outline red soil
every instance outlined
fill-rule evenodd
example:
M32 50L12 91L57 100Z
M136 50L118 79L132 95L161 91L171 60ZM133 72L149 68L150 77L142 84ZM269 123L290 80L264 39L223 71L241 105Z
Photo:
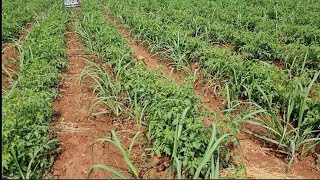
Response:
M94 97L92 90L92 82L87 79L81 86L77 81L83 69L88 65L84 59L93 60L102 67L102 63L98 58L87 54L83 47L79 37L74 31L74 24L70 23L70 31L65 34L66 44L66 51L68 60L70 67L66 69L60 89L61 93L61 97L54 102L54 108L56 109L57 119L53 124L58 138L61 142L61 147L62 151L55 161L52 169L54 177L63 179L68 178L86 178L89 169L94 165L100 163L111 167L121 172L127 177L132 178L131 174L128 173L128 168L119 150L113 145L105 143L97 143L98 138L110 137L110 130L115 130L123 146L129 148L132 139L138 131L137 125L133 119L126 117L116 117L110 114L106 114L95 116L89 111L91 103ZM134 143L130 158L139 173L139 177L146 178L169 178L168 172L165 170L168 165L168 158L161 158L154 156L152 160L146 149L146 142L141 133ZM110 177L111 173L103 170L97 169L89 178L103 178ZM101 112L108 110L104 107L100 106L95 111ZM111 67L104 68L109 72ZM140 130L144 132L144 127Z
M319 173L314 171L314 162L308 157L292 166L292 171L295 173L289 174L285 174L286 164L283 160L283 157L278 157L271 153L267 153L265 148L257 142L250 139L248 135L244 135L247 139L241 139L240 142L241 146L236 148L234 152L240 159L238 163L240 162L245 164L247 168L246 176L250 178L292 178L300 177L311 178L319 178ZM143 61L148 69L159 70L163 72L167 77L171 76L175 81L179 85L186 76L186 73L182 71L170 73L172 68L168 59L160 61L160 57L158 56L151 57L146 49L145 45L136 41L132 38L128 29L124 28L111 16L107 16L108 20L114 24L118 30L128 41L130 45L135 51L135 57L138 59ZM221 111L226 107L220 94L213 92L213 88L209 88L205 85L206 81L201 74L198 64L192 62L191 67L191 72L194 73L196 69L200 71L199 76L195 85L195 93L201 97L201 101L204 109L208 111L213 111L217 113L215 120L209 117L204 122L207 128L210 125L212 121L218 122L223 119L223 114ZM223 45L214 48L234 48L233 46ZM218 85L214 81L211 85ZM161 69L157 68L160 66L165 67ZM152 170L155 172L158 170ZM272 176L268 176L269 173ZM159 176L153 176L157 178Z
M118 32L122 34L124 38L126 38L131 48L134 49L134 55L138 60L142 60L147 68L151 70L156 70L161 72L167 76L165 77L172 77L174 81L175 81L177 85L181 84L187 76L186 72L182 70L177 72L172 70L175 68L171 65L170 60L165 58L161 58L159 55L151 56L147 50L146 46L142 43L132 38L129 30L125 28L119 23L111 16L107 16L107 19L117 28ZM206 81L199 72L200 76L197 78L197 82L195 84L195 92L201 99L202 104L204 110L208 111L213 111L217 112L217 119L221 119L223 114L220 110L224 108L224 102L220 96L213 93L211 88L207 88L205 83ZM194 74L196 70L200 70L198 63L191 63L190 73ZM214 120L210 118L206 118L204 122L208 128Z
M284 178L297 178L320 179L320 171L316 167L314 157L310 156L303 158L293 163L291 172L286 174L287 164L284 160L286 156L274 152L274 149L265 147L267 146L261 142L263 141L253 139L249 135L245 134L238 134L237 136L240 141L240 147L234 148L235 160L237 164L243 163L246 167L246 174L248 178L256 178L260 179L265 178L279 179Z
M173 67L167 64L168 60L164 59L165 60L160 61L161 57L159 55L151 56L147 50L145 46L145 45L140 42L135 40L131 37L130 32L128 29L122 27L113 17L107 15L107 19L117 27L118 32L122 34L124 38L126 38L131 48L134 49L134 57L139 60L142 60L147 68L151 70L158 70L166 75L166 77L172 77L174 81L179 85L182 81L184 76L185 76L182 72L180 73L174 72L172 71Z
M19 56L17 50L15 49L15 45L11 44L8 44L2 51L2 64L11 74L11 69L14 73L16 70L16 62ZM3 85L6 89L10 88L9 76L4 70L2 66L2 87Z
M74 24L70 22L70 32L65 33L67 59L70 65L65 71L60 89L61 93L61 97L54 101L53 105L57 113L57 118L53 125L55 129L57 136L61 143L61 154L55 160L53 167L53 175L60 179L73 178L86 178L88 171L94 164L101 163L108 165L117 170L124 171L123 173L128 177L132 177L126 172L127 168L126 164L119 150L114 145L108 145L97 142L98 138L109 137L112 129L122 129L122 120L115 117L109 114L105 114L97 116L92 115L89 110L91 103L95 96L92 92L92 84L89 80L84 81L83 85L79 84L78 80L82 71L87 65L85 59L95 59L95 57L89 56L84 49L79 37L74 31ZM105 178L112 175L109 172L98 169L89 177L96 178ZM100 107L99 111L106 111L105 107Z
M208 85L208 81L200 74L195 85L195 92L201 99L202 106L204 111L216 112L216 116L212 118L211 116L208 117L204 119L205 128L206 127L210 127L213 121L214 122L218 122L222 120L224 115L222 111L225 107L225 103L221 95L216 92L214 92L214 88L217 84L216 82L212 81Z
M16 50L16 46L22 42L26 39L28 34L31 30L33 26L33 24L31 23L27 23L25 28L22 29L20 39L15 42L4 44L2 50L2 65L10 72L13 77L11 78L15 79L16 77L15 71L16 72L18 71L17 62L19 59L19 53L17 49ZM3 86L7 89L9 89L11 85L9 81L10 78L8 74L4 72L3 67L2 70L2 86Z

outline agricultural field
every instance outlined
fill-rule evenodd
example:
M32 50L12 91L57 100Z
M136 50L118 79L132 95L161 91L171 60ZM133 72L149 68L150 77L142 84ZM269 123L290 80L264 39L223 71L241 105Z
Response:
M6 1L2 5L2 178L17 179L41 178L58 179L81 178L149 178L153 179L186 178L190 179L247 178L253 179L276 178L320 178L320 0L218 0L214 1L194 0L82 0L79 7L66 8L61 1L37 0L26 1L18 0Z

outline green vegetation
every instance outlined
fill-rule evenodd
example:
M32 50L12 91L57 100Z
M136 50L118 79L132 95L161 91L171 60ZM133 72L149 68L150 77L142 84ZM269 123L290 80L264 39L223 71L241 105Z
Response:
M287 108L287 112L284 113L282 118L278 117L276 113L272 109L271 105L272 99L266 96L263 97L267 99L270 103L268 109L264 109L256 105L257 109L259 109L254 112L259 114L263 118L258 118L250 116L247 116L253 118L259 121L254 121L250 120L246 122L263 127L267 131L266 135L265 135L250 131L248 133L277 145L278 149L277 150L288 155L289 162L288 163L288 171L290 171L293 162L297 156L297 152L301 155L306 155L315 147L320 143L320 138L318 134L317 138L314 134L319 133L320 130L314 130L316 126L314 124L310 125L307 118L303 119L306 107L306 100L309 94L311 88L316 79L319 77L320 72L318 72L313 79L313 80L306 89L301 89L302 86L298 84L296 87L294 92L290 95L289 103ZM298 105L296 104L299 103L300 110L297 124L293 126L290 118L294 107ZM297 92L299 91L303 92L305 96L301 101L297 101Z
M303 63L305 55L307 54L306 66L311 69L319 70L319 39L320 35L319 26L319 15L318 13L320 5L318 1L312 0L307 1L293 0L277 1L279 0L263 1L254 1L246 0L234 1L230 0L224 1L190 1L186 0L180 1L129 1L116 3L112 0L108 2L102 1L109 7L109 11L122 18L130 24L131 18L126 15L128 6L123 8L123 5L128 4L132 5L131 16L141 15L158 25L174 26L174 31L179 30L183 30L182 36L186 34L199 40L210 43L224 45L229 49L231 49L244 56L244 58L252 60L257 59L265 61L281 61L288 67L300 68ZM139 26L135 25L134 29Z
M18 76L14 86L7 93L2 95L2 127L3 131L2 138L3 145L2 152L2 167L3 173L2 177L11 178L21 178L25 179L34 178L40 178L42 175L50 170L52 164L55 151L56 140L52 140L49 135L50 129L50 122L52 114L52 100L57 95L56 88L59 80L60 68L65 65L64 39L68 14L60 5L62 4L58 3L53 5L47 16L40 23L35 25L27 40L23 43L21 51L20 72L17 72Z
M220 81L221 83L226 82L230 87L230 94L233 94L233 98L247 99L256 103L265 108L269 107L270 102L265 98L264 94L272 99L271 105L274 112L286 113L289 104L291 94L295 91L295 87L299 85L305 88L309 85L312 79L319 69L307 66L308 62L312 60L312 64L317 64L319 59L309 55L318 53L306 50L298 56L292 55L297 62L300 57L298 69L291 72L292 68L285 70L280 69L273 64L265 63L262 55L254 56L258 60L250 60L242 54L235 54L231 48L213 48L209 41L216 41L214 37L202 38L193 35L194 28L183 27L183 22L187 22L191 20L198 25L198 29L207 28L195 22L202 16L194 14L197 12L203 16L210 13L203 13L201 10L205 7L210 7L219 9L220 5L215 6L206 4L204 1L199 1L195 4L189 1L149 1L125 1L117 2L113 0L109 0L100 2L105 5L106 13L110 13L131 28L131 32L135 37L148 44L151 52L160 52L174 62L178 64L182 63L187 64L191 62L198 62L203 69L207 74L208 78L213 78ZM293 123L297 123L300 117L307 125L304 127L311 126L315 123L319 123L320 95L319 88L311 88L310 93L314 98L304 98L305 94L301 91L297 91L296 103L292 111L290 119ZM227 7L233 7L234 2L225 3L218 1L212 1L213 4L217 3ZM318 38L310 40L310 48L317 45ZM303 110L303 116L300 115L302 107L300 106L304 100L306 101ZM319 3L311 0L310 3L315 6ZM261 37L252 34L250 37L256 37L261 41ZM265 37L269 37L268 33L261 30L257 32L266 33ZM314 26L317 22L310 20L310 24ZM295 43L300 43L299 38L296 38ZM261 46L251 44L250 45L257 48ZM252 44L256 41L250 40ZM266 23L273 24L266 20ZM192 12L187 11L192 8ZM212 28L217 27L212 24ZM213 31L206 30L208 33ZM279 45L275 42L275 46ZM263 92L259 90L263 88ZM163 6L163 3L168 5Z
M133 139L131 144L129 150L123 147L114 130L111 130L111 137L109 138L104 138L100 140L103 142L107 142L112 143L119 149L125 160L132 174L135 178L139 178L139 176L138 172L132 163L130 159L130 157L132 146L136 137L139 135L140 131L138 131ZM113 169L108 166L102 164L99 164L95 165L89 170L88 177L90 177L90 174L93 172L94 168L100 168L111 172L118 177L122 179L126 179L126 177L117 171Z
M29 1L21 0L16 0L12 1L4 0L6 1L2 1L2 43L5 43L13 40L14 39L18 38L22 29L26 24L31 22L35 20L38 15L44 11L46 12L48 7L50 7L53 5L53 1L45 0L33 0Z
M154 155L170 157L169 167L170 175L175 178L203 178L217 179L221 170L226 167L230 169L229 177L245 177L246 166L242 164L232 164L231 150L230 146L239 142L234 134L241 131L258 138L270 146L275 152L286 155L289 172L294 161L311 153L318 154L313 152L320 142L320 12L320 0L217 0L213 1L199 0L128 0L124 1L112 0L85 0L72 18L76 19L77 25L76 29L89 53L98 57L103 61L96 63L87 58L88 65L79 76L80 82L87 78L93 80L95 97L91 109L102 104L118 118L135 119L138 129L129 147L123 146L121 137L112 129L109 136L98 140L116 145L123 157L132 177L141 179L139 170L130 158L135 141L138 137L144 137L148 157ZM64 37L71 14L58 2L36 0L28 1L17 0L3 2L2 43L6 43L19 37L20 30L29 22L36 22L26 40L18 47L20 56L17 65L17 73L3 66L3 73L8 74L11 85L9 89L2 88L2 141L2 162L3 178L42 178L51 168L56 150L57 140L51 135L50 122L53 113L52 102L58 95L58 86L62 68L66 67L65 42ZM134 38L143 42L151 54L157 54L169 60L175 71L185 70L187 75L180 84L160 71L147 69L142 61L134 58L133 50L114 24L107 19L114 19L120 24L129 29ZM225 107L218 113L204 110L201 98L195 94L196 73L190 73L188 67L193 63L198 63L206 81L214 81L219 93L224 95ZM109 171L118 178L126 178L124 174L104 164L96 164L89 170L88 178L97 167ZM242 124L249 124L257 129L240 129ZM206 127L204 121L208 118L213 121L210 127ZM102 115L106 111L95 113Z
M131 31L135 36L148 44L152 52L161 51L175 63L189 63L196 60L207 73L210 78L214 78L222 81L226 79L228 84L232 85L232 93L241 98L248 98L263 106L268 106L267 100L263 98L263 94L259 90L258 86L265 91L266 94L273 97L273 106L283 112L286 110L283 108L288 106L289 98L296 84L300 83L303 86L307 86L311 81L316 71L306 70L305 66L299 65L299 76L291 79L289 75L275 66L259 61L250 61L246 60L240 55L236 55L228 48L212 48L208 42L193 36L186 30L175 24L161 21L160 19L168 19L176 16L181 17L185 17L177 13L168 15L160 13L147 13L141 10L150 6L161 8L158 4L152 5L153 1L149 2L139 1L141 4L129 1L125 2L116 3L112 0L100 2L105 5L108 12L117 17L131 28ZM307 107L304 119L317 119L317 113L320 106L318 96L312 99L307 99ZM294 119L297 118L300 107L296 106L293 111ZM303 94L298 93L298 102L303 96ZM303 63L308 59L304 58ZM310 92L314 94L319 92ZM187 2L182 4L188 4ZM165 10L163 12L170 11Z
M191 2L187 1L133 1L126 1L116 2L112 0L100 2L105 5L105 15L111 14L130 28L133 35L148 45L150 52L155 53L161 53L179 66L193 62L198 62L209 78L217 79L228 87L229 96L233 101L237 98L252 101L262 110L254 112L257 116L266 112L271 116L271 120L261 118L259 122L253 121L247 121L263 127L268 130L267 136L257 136L263 139L279 145L279 151L285 152L290 160L288 164L289 169L297 153L305 154L319 143L319 123L320 95L318 80L319 67L318 46L317 22L304 16L310 24L295 26L295 20L299 21L300 16L293 16L291 22L284 18L288 11L283 3L275 11L280 13L283 18L275 17L276 23L274 19L268 20L272 15L271 11L264 14L263 18L267 18L263 24L252 24L250 17L258 18L260 14L248 10L249 15L241 15L241 11L236 11L239 17L235 23L232 18L237 3L241 4L244 9L247 2L222 2L213 1L208 4L204 1ZM310 37L306 31L299 31L295 34L290 33L293 29L310 27L315 30ZM150 131L158 131L159 134L167 129L159 129L159 121L152 127L152 117L149 125ZM311 14L316 11L311 8L318 3L312 0L304 9L309 9ZM285 66L282 68L277 67L275 63L265 63L265 61L276 61L280 59ZM275 1L275 5L271 3L264 4L264 8L278 7ZM254 30L246 29L244 22L254 26ZM144 75L138 74L136 84L144 84L139 78ZM212 47L211 42L217 42L221 47L216 48ZM159 139L165 139L165 136L158 136L155 141L156 147ZM152 85L153 89L165 87L165 85L158 86ZM175 155L169 151L164 150L165 154ZM274 22L277 29L275 33L272 26ZM219 11L230 8L232 10L226 10L224 14ZM213 13L208 13L213 9L220 9ZM216 18L217 14L228 17ZM127 70L131 75L137 71ZM180 111L188 106L186 103ZM163 100L166 96L160 98L159 101ZM191 100L192 105L197 104ZM194 175L193 171L187 173ZM196 116L191 116L194 121ZM189 169L189 165L183 168ZM148 92L144 87L144 92ZM180 104L176 104L172 109Z
M133 63L130 48L128 44L102 14L98 7L97 1L92 1L81 8L82 10L81 20L78 28L82 36L89 51L103 58L106 62L112 66L114 70L113 74L109 76L105 75L107 72L97 70L97 65L90 66L92 70L85 73L94 79L96 83L96 89L99 93L98 95L107 105L120 103L112 96L117 93L118 99L122 99L122 103L128 107L136 106L141 112L144 106L144 114L149 121L146 121L148 129L147 140L153 146L153 151L159 155L164 154L172 156L170 169L176 169L176 164L181 164L182 168L177 168L182 170L181 174L185 177L192 175L200 175L204 176L210 169L211 165L211 157L217 158L220 147L225 143L230 142L231 134L224 134L217 129L215 124L212 129L204 128L202 120L203 115L199 107L199 99L194 95L192 83L185 83L178 86L170 79L160 79L163 75L156 72L147 70L140 62ZM106 77L113 79L105 81ZM129 102L127 98L135 100ZM216 171L207 173L210 174L215 173ZM224 160L224 156L219 158ZM127 103L138 102L134 104ZM115 84L120 86L113 86ZM131 167L130 163L127 164Z

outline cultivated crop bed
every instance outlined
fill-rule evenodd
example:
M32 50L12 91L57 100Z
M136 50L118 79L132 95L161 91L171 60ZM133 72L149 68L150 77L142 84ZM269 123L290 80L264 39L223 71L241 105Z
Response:
M238 0L197 1L185 0L139 0L83 0L79 8L66 9L61 2L13 0L3 2L2 44L11 43L20 37L21 29L28 23L34 24L25 39L16 46L19 51L14 70L9 71L3 63L2 77L10 75L10 86L2 87L2 140L2 177L27 179L44 177L59 178L109 177L118 178L196 178L320 178L320 2L315 0ZM94 154L93 138L109 146L99 146L104 155ZM80 37L82 46L69 46L76 34ZM89 100L83 99L82 91L89 91L95 97ZM86 130L96 126L97 131L90 134ZM59 126L55 124L73 124L72 128ZM73 150L78 151L79 157L71 154ZM58 102L71 102L67 107ZM84 159L83 165L74 158ZM76 76L79 80L67 80ZM120 160L114 151L121 155ZM72 97L79 98L72 102ZM72 173L67 169L72 166ZM110 150L109 145L116 148ZM70 164L79 162L76 166Z

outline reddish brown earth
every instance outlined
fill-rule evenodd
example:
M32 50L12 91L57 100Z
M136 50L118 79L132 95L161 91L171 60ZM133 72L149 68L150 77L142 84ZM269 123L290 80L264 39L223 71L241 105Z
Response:
M70 67L65 70L60 89L61 97L54 101L53 105L57 115L53 125L58 139L61 143L61 154L56 157L53 167L53 175L57 178L63 179L70 178L86 178L88 171L94 164L101 163L108 165L115 169L122 171L128 177L132 177L126 172L127 167L123 158L116 147L112 145L108 145L97 142L98 138L108 137L111 130L115 130L122 129L122 120L113 116L110 114L106 114L95 116L89 111L91 103L95 96L92 91L92 83L87 80L81 85L77 82L82 71L87 65L85 59L95 60L95 58L87 54L83 47L79 37L74 31L74 23L70 22L70 32L65 33L66 49L67 57ZM109 172L98 169L89 177L96 178L105 178L112 175ZM99 111L106 111L104 107L100 107ZM130 133L130 130L125 133Z
M188 73L182 70L177 72L171 64L169 59L165 58L161 58L159 55L151 56L147 50L146 45L132 38L129 30L125 28L111 16L107 16L107 19L117 28L118 32L122 34L124 38L128 41L131 48L134 49L134 55L138 60L142 60L147 68L151 70L156 70L162 72L167 77L171 77L175 81L177 85L180 85L187 76ZM220 95L213 93L212 88L206 86L207 81L203 77L202 72L197 72L199 74L196 80L195 85L195 92L200 98L203 106L203 110L208 111L214 111L218 113L215 119L209 118L209 117L204 120L205 126L209 127L212 121L217 121L217 119L221 119L223 114L222 114L221 110L224 109L224 103ZM196 73L194 72L200 70L198 63L191 63L190 72L192 74ZM218 84L214 82L209 85L212 86Z
M98 138L110 137L110 130L115 130L124 147L129 148L132 139L138 131L137 125L133 119L126 117L116 117L111 114L104 114L96 116L89 110L94 98L92 91L92 82L87 79L81 86L77 81L83 69L89 65L85 62L85 58L91 60L102 66L98 58L87 54L83 47L79 36L74 31L74 23L70 22L69 32L65 33L67 57L70 67L65 70L63 79L60 87L61 97L54 102L54 107L56 111L56 119L53 125L55 129L57 137L60 141L61 152L56 158L52 169L52 173L55 178L63 179L70 178L86 178L89 169L94 165L100 163L111 167L123 173L126 177L133 178L128 172L128 168L120 152L114 145L105 143L104 144L97 142ZM130 158L137 170L141 178L166 178L170 177L165 170L168 165L168 158L160 158L156 156L151 159L148 151L145 150L146 146L145 140L141 133L135 141ZM89 178L107 178L112 174L104 170L97 169ZM100 106L94 112L108 111L106 107ZM144 131L143 126L141 131Z
M283 60L277 59L276 58L273 62L274 65L276 66L280 69L284 69L285 68L285 64L284 64Z
M274 148L266 148L269 147L260 140L255 140L247 134L240 133L237 136L240 142L240 147L236 147L233 152L235 156L235 164L244 164L246 168L246 178L253 178L262 179L267 178L277 179L287 178L285 179L297 178L305 178L320 179L320 167L316 167L315 157L310 156L300 159L293 163L291 171L292 172L286 173L287 166L284 155L274 152ZM230 44L222 44L213 43L211 48L225 48L232 49L237 51L235 46ZM284 66L283 62L278 59L273 62L278 68L282 69ZM254 128L256 130L262 132L265 130L258 127L253 127L247 124L245 128L250 129ZM216 103L216 107L220 110L224 108L217 103ZM211 96L210 98L217 99ZM219 117L222 117L221 112Z
M160 59L161 59L159 55L151 56L147 50L144 44L132 38L129 30L121 26L121 24L116 21L112 16L106 16L110 23L111 22L117 28L118 32L122 34L125 39L127 39L128 42L130 46L134 51L134 57L139 60L142 60L147 68L151 70L157 70L165 74L167 76L165 77L170 77L178 84L179 84L183 81L183 77L186 76L182 73L178 73L173 71L173 67L165 63L165 59L161 61Z
M274 149L270 148L264 144L261 140L254 139L246 134L238 134L237 136L240 141L240 147L235 148L233 152L235 153L235 160L237 164L244 164L246 167L246 174L248 178L258 178L256 179L269 178L277 179L286 178L295 178L320 179L320 171L316 168L315 160L312 156L308 156L297 161L293 163L291 172L286 174L287 165L284 155L274 152Z
M308 157L300 161L292 166L292 174L286 174L285 171L287 166L282 157L278 157L274 154L266 152L266 148L257 142L252 140L247 134L245 139L240 139L241 147L236 148L234 152L240 158L240 162L246 164L246 176L249 178L297 178L320 178L319 174L315 170L314 159ZM219 93L213 91L213 86L217 86L218 83L212 81L208 88L207 82L201 73L198 64L192 62L191 67L191 72L194 73L196 69L199 70L199 76L196 81L195 86L195 93L200 96L203 107L205 111L213 111L217 113L216 117L213 119L209 117L203 121L208 128L212 121L218 122L223 119L223 114L221 110L225 109L225 104L223 99ZM186 73L181 71L177 72L171 72L172 67L169 62L169 60L164 60L160 61L160 57L158 56L151 57L143 44L134 40L131 36L129 30L124 28L118 23L112 17L108 16L109 21L114 23L118 30L128 41L130 45L135 51L135 57L138 59L143 60L148 69L159 70L159 66L166 67L161 69L164 74L169 77L170 76L174 79L177 84L181 83L183 78L186 77ZM223 48L234 48L233 46L229 46L223 45Z
M9 74L14 75L17 70L16 66L16 62L19 56L14 44L7 44L2 51L2 65L3 66L11 73ZM2 68L2 87L3 85L6 89L10 88L10 76L4 71L3 67Z
M25 27L21 30L21 34L20 39L14 42L2 45L2 65L11 73L13 80L16 78L16 72L18 71L17 62L19 59L19 53L17 49L16 50L16 46L22 42L26 39L28 34L31 30L33 26L33 24L31 23L27 23ZM8 74L4 72L3 67L2 68L2 86L3 86L7 89L9 89L11 85L10 82L10 78Z
M209 116L204 119L205 128L206 127L210 127L212 123L213 122L217 122L216 123L223 120L223 114L222 110L225 109L225 103L223 99L219 93L218 92L218 83L217 83L213 81L210 82L204 78L200 70L200 74L196 81L194 89L196 94L201 98L201 102L203 106L202 106L204 111L208 112L214 112L217 114L213 117Z

